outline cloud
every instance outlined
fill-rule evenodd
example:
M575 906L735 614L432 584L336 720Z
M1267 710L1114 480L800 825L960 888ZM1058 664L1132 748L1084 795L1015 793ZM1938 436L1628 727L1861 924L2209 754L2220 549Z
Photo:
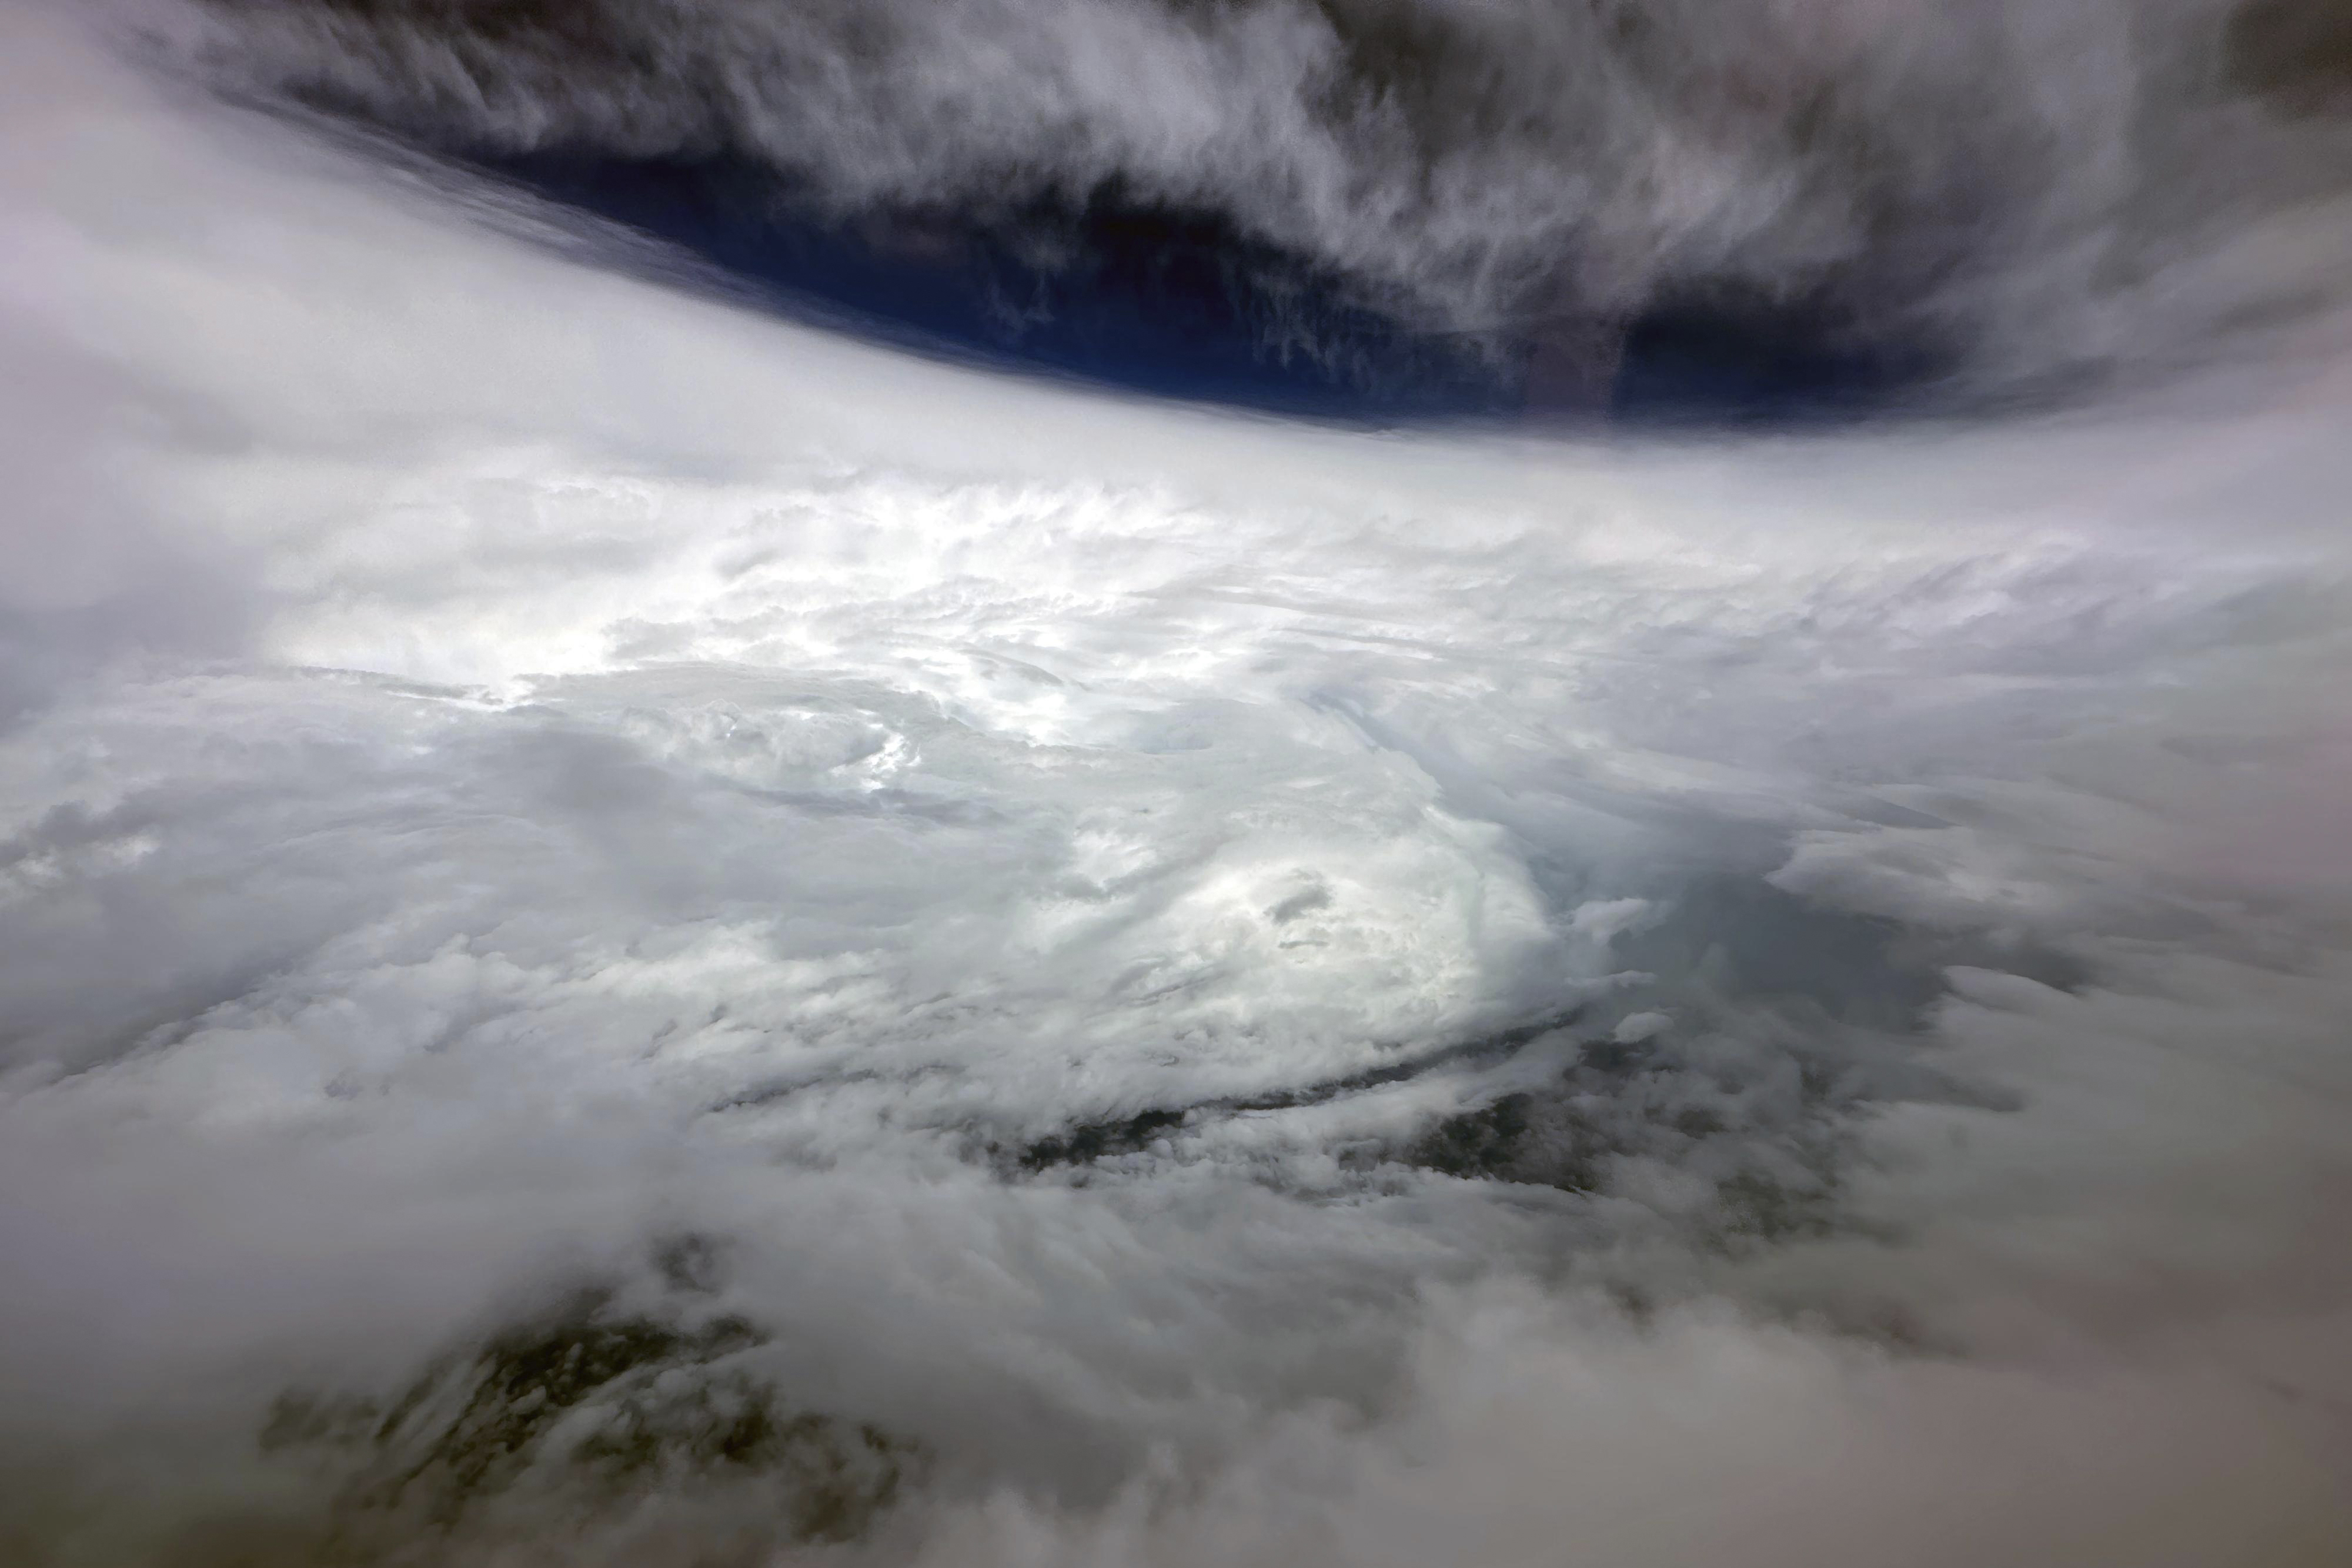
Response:
M1838 363L1931 366L1975 397L2044 392L2101 376L2131 380L2284 340L2255 322L2299 319L2332 289L2330 234L2343 226L2341 120L2280 110L2222 3L1864 4L1574 5L1336 0L1205 6L1115 0L1003 0L955 7L721 1L541 6L241 2L162 15L177 55L240 91L313 103L461 153L740 162L766 181L760 202L935 248L962 233L1038 234L1037 215L1108 198L1213 220L1298 267L1265 287L1269 352L1344 353L1348 332L1284 301L1316 285L1417 334L1471 343L1563 387L1610 381L1628 325L1657 310L1793 321Z
M1678 1317L1643 1333L1518 1292L1455 1302L1415 1354L1415 1396L1400 1416L1367 1436L1307 1417L1265 1437L1202 1496L1145 1500L1080 1527L1007 1502L957 1518L929 1561L1057 1563L1513 1563L1560 1560L1664 1565L1740 1559L1768 1563L1980 1561L1988 1553L2087 1563L2322 1561L2342 1522L2326 1475L2239 1386L2193 1375L2137 1375L2110 1369L2059 1380L2016 1372L1895 1361L1716 1317Z
M5 529L12 634L49 663L0 729L0 1478L10 1547L29 1560L316 1559L662 1562L782 1550L903 1561L1515 1562L1580 1550L1596 1562L2327 1561L2344 1543L2343 988L2341 384L2299 371L2050 421L1773 443L1553 445L1466 434L1353 437L991 379L780 325L524 244L428 186L142 81L39 12L11 16L5 177L5 329L26 484ZM885 1433L902 1489L855 1543L793 1543L794 1511L690 1412L770 1396L779 1430ZM453 1514L369 1491L419 1443L452 1475L485 1425L514 1441ZM266 1453L257 1439L286 1410L373 1411Z

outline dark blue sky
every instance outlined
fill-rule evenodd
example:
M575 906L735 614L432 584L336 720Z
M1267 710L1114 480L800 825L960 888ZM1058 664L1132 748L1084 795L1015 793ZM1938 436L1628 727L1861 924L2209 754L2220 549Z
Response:
M1847 347L1834 289L1780 301L1697 289L1605 325L1564 317L1510 325L1486 343L1426 331L1366 302L1310 260L1255 241L1213 213L1175 211L1103 189L1082 204L1009 205L998 211L896 211L829 220L763 169L724 159L631 159L585 152L467 157L468 163L563 204L622 223L695 253L789 313L811 314L929 350L1150 393L1351 423L1537 416L1568 421L1766 424L1853 417L1901 405L1931 384L1941 359L1926 345Z

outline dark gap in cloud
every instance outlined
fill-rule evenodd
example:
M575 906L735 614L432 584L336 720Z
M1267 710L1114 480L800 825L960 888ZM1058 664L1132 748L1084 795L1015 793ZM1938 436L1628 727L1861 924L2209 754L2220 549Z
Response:
M1627 325L1609 401L1619 418L1645 423L1765 424L1788 422L1841 422L1903 407L1957 372L1958 354L1924 336L1895 340L1854 331L1841 300L1826 289L1795 300L1775 300L1748 288L1723 287L1682 292L1659 299Z
M1010 1150L991 1143L985 1151L991 1157L1033 1174L1058 1166L1089 1165L1100 1159L1141 1152L1160 1137L1204 1119L1298 1109L1444 1071L1501 1062L1534 1042L1573 1026L1582 1015L1580 1009L1558 1014L1378 1068L1272 1094L1205 1100L1179 1107L1149 1107L1128 1117L1074 1124L1061 1132Z
M724 1314L693 1324L621 1308L609 1291L589 1291L556 1311L501 1329L485 1343L443 1355L386 1398L324 1389L290 1389L272 1402L257 1437L265 1459L322 1470L337 1478L315 1545L329 1559L364 1561L420 1536L454 1544L499 1522L519 1495L575 1490L566 1526L626 1507L651 1489L752 1488L763 1507L744 1516L745 1547L854 1541L895 1503L921 1451L876 1427L793 1407L751 1359L770 1336L748 1319Z
M1443 1117L1402 1148L1383 1152L1383 1157L1459 1178L1547 1187L1580 1196L1611 1191L1618 1162L1648 1157L1701 1176L1714 1184L1722 1230L1769 1239L1828 1228L1828 1206L1839 1184L1839 1123L1867 1098L1827 1060L1799 1060L1793 1104L1767 1103L1787 1096L1754 1093L1759 1084L1729 1082L1668 1046L1641 1040L1596 1042L1544 1089L1510 1091L1477 1107ZM1741 1066L1766 1070L1780 1065L1768 1059Z
M829 219L758 165L733 156L626 159L592 149L509 153L464 149L463 166L682 249L777 311L943 357L1160 396L1349 423L1495 418L1746 426L1833 423L1898 412L1933 398L1958 362L1948 345L1859 329L1853 304L1826 284L1789 300L1733 283L1678 289L1622 319L1570 308L1481 334L1433 331L1365 299L1364 291L1316 259L1255 239L1216 207L1177 208L1110 182L1076 204L1041 195L1002 209L899 208Z
M467 148L460 164L554 203L623 225L709 264L771 309L937 356L1167 397L1325 420L1375 421L1508 414L1524 403L1523 374L1473 339L1421 330L1354 299L1345 282L1307 258L1253 239L1215 209L1180 209L1109 183L1077 204L1036 196L1001 210L901 207L831 219L751 162L730 156L628 159L589 149L505 154Z

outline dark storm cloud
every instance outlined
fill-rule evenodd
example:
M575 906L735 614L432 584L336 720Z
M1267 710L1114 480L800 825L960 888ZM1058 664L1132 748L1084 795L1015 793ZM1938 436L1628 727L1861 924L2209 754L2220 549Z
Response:
M2301 308L2321 263L2263 234L2284 211L2345 194L2343 122L2283 111L2260 85L2315 50L2213 0L1920 3L1855 0L1442 3L1438 0L990 0L970 5L600 0L524 5L446 0L223 0L205 57L226 84L307 100L499 165L707 246L754 273L769 264L889 315L965 298L939 323L1099 369L1126 350L1177 371L1211 340L1244 339L1261 365L1302 361L1333 382L1484 403L1501 394L1566 406L1762 408L1927 392L1975 396L2068 387L2084 375L2150 371L2218 351L2255 319ZM1198 278L1128 276L1190 256ZM1127 314L1103 315L1097 295L1135 293ZM1155 312L1190 332L1154 333Z

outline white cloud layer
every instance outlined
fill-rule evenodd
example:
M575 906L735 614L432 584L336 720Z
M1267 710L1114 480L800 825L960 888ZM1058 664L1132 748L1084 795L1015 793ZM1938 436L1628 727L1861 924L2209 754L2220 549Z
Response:
M2352 1549L2347 897L2352 880L2345 379L2327 354L2065 423L1655 448L1331 434L991 380L770 323L519 244L436 193L133 78L41 11L0 38L0 434L11 480L0 540L0 1545L31 1562L763 1562L770 1554L943 1563L2314 1563ZM490 1496L426 1519L373 1504L334 1443L297 1460L255 1444L281 1395L381 1399L590 1287L607 1322L751 1325L569 1405ZM667 1460L566 1491L564 1445L738 1375L911 1455L895 1500L845 1544L794 1543L765 1484Z

